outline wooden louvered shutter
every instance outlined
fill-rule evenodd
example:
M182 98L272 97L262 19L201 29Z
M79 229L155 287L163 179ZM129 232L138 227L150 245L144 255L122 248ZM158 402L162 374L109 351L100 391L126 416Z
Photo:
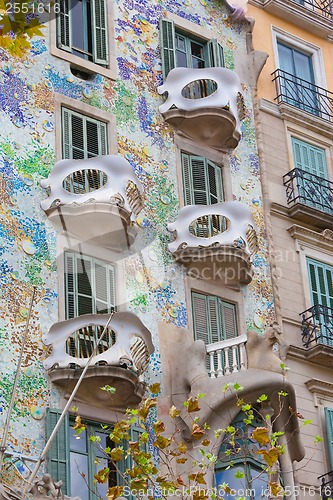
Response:
M108 274L109 294L109 299L108 297L109 305L109 312L112 312L116 307L116 295L115 274L115 270L113 266L109 265L108 268Z
M77 315L90 314L94 313L94 306L92 284L93 286L92 273L92 259L86 256L76 255L76 269L77 291Z
M208 183L207 174L207 161L205 158L197 156L190 156L191 169L192 173L192 192L193 204L204 205L208 205L209 203Z
M325 150L314 146L310 144L295 138L292 138L293 153L294 159L294 166L307 172L322 178L327 179L328 177L326 162Z
M85 117L77 113L70 111L71 129L71 146L70 159L82 159L86 158L85 152L86 148L85 134L84 125Z
M333 309L333 267L320 262L308 259L308 267L310 286L313 303L313 305L319 304Z
M93 33L93 59L95 63L106 66L108 63L108 45L107 22L107 15L106 0L92 0L92 11Z
M224 67L224 57L223 48L218 42L216 39L213 39L207 42L207 49L208 55L207 59L208 67Z
M224 340L223 333L221 329L220 317L218 309L218 298L213 296L206 296L208 307L208 320L207 324L209 332L209 339L208 343L215 343Z
M109 310L109 290L108 269L108 265L97 261L98 262L94 262L94 271L95 291L96 297L95 295L96 307L96 313L107 313Z
M326 430L327 434L327 442L330 460L331 469L333 469L333 408L327 408L326 406L325 411Z
M66 307L66 319L70 319L76 317L76 273L75 258L72 253L65 253L65 285Z
M217 203L222 202L224 198L223 196L222 173L221 168L216 165L212 162L208 160L207 163L207 176L209 191L209 204L213 204Z
M47 458L48 470L49 473L55 481L62 480L63 483L62 488L62 493L65 494L70 495L70 466L69 443L69 422L68 415L67 413L50 447ZM62 411L48 408L46 416L46 430L47 438L49 438L60 417Z
M176 67L175 41L175 33L174 24L172 20L162 19L160 23L160 32L161 54L162 64L163 78L165 79L171 70Z
M238 336L237 329L235 307L234 305L223 301L219 299L219 307L221 322L221 328L223 332L223 338L227 340L228 339L234 338Z
M64 108L62 108L62 151L63 159L71 159L72 144L71 135L71 111Z
M208 318L207 309L207 303L206 296L192 291L192 306L193 316L194 334L195 340L203 340L205 344L209 344L211 338Z
M106 155L108 154L107 135L107 124L102 122L99 122L99 148L99 153L97 153L101 156Z
M182 168L183 187L184 193L184 199L185 205L190 205L194 204L193 196L192 175L192 170L189 155L183 153L181 154Z
M60 11L57 15L56 19L57 29L57 46L63 50L71 52L72 41L71 30L71 9L70 0L60 0L59 5Z

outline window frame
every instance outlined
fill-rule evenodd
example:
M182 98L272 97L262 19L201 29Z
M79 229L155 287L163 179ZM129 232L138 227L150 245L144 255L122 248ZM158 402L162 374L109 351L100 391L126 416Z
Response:
M325 73L325 69L321 47L315 45L308 41L295 36L291 33L287 32L276 26L272 25L272 30L273 50L275 63L275 69L280 68L280 61L278 51L278 41L281 41L282 44L287 45L291 48L298 50L312 57L312 61L314 77L314 84L323 88L327 89Z
M62 150L63 152L62 139L62 107L63 107L98 121L103 121L107 126L106 134L107 150L109 155L116 155L118 152L117 133L116 126L116 118L113 114L77 100L63 95L64 94L55 93L55 110L54 114L55 118L55 140L56 160L58 161L63 159Z
M106 122L93 118L92 117L69 108L65 106L61 106L61 121L62 143L62 155L63 159L73 159L73 153L74 149L72 131L72 117L82 118L82 132L84 145L83 150L84 159L88 159L88 152L87 123L89 122L97 125L98 154L91 157L96 157L106 155L108 154L108 149L107 130L108 126ZM66 113L70 118L68 121L68 130L66 131L64 126ZM66 146L68 147L69 156L66 156ZM68 135L68 143L66 144L66 132Z
M50 53L54 56L69 62L68 72L70 72L70 67L88 72L90 75L99 74L113 80L117 80L116 49L114 35L114 6L112 0L106 0L106 27L108 35L107 37L108 57L108 66L103 66L95 62L86 60L63 49L58 47L57 42L57 17L53 8L50 17Z
M68 292L68 282L67 277L68 263L67 256L72 257L74 262L74 274L76 278L73 282L73 300L74 308L73 317L78 317L79 299L77 277L77 261L81 258L90 262L91 266L91 296L86 296L87 298L91 298L92 306L92 310L91 314L98 314L97 308L96 283L95 265L100 264L106 267L108 275L111 269L112 270L113 280L112 286L107 280L107 306L108 312L104 314L109 314L114 310L115 312L117 302L116 269L114 264L94 257L77 252L65 251L64 254L64 281L65 311L65 315L66 319L70 319L68 300L69 300L68 294L72 292ZM112 305L110 299L113 294L114 302Z
M163 79L166 79L168 72L166 72L165 63L165 49L168 53L169 63L172 58L173 60L175 69L177 67L176 60L176 33L205 46L205 67L214 67L214 64L211 64L213 58L215 57L217 61L221 61L220 67L225 67L224 48L220 42L216 38L215 34L197 25L169 12L167 12L160 20L160 41L161 55ZM163 31L162 22L164 21L168 22L171 29L173 49L170 47L169 42L167 48L163 43ZM169 40L170 33L169 31L167 37Z
M226 300L218 295L213 295L200 292L202 291L191 290L191 307L193 330L193 334L194 340L201 340L197 338L196 331L195 310L193 300L194 296L200 298L205 297L206 317L206 324L207 336L213 336L211 325L208 321L207 309L209 300L215 301L216 312L218 321L216 322L216 326L217 334L220 338L214 342L214 340L205 345L208 345L225 340L227 340L226 334L221 327L222 323L224 323L224 317L221 316L220 307L226 306L233 310L234 322L234 326L236 335L229 338L235 338L239 336L239 326L237 316L237 308L235 304ZM224 338L222 338L223 334L224 333Z

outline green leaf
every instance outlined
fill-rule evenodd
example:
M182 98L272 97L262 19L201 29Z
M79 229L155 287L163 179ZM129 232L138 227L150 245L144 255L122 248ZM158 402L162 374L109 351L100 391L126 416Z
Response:
M104 385L106 386L101 387L101 390L108 392L111 394L115 394L116 392L116 388L112 386L108 385Z
M258 403L263 402L268 400L268 396L266 394L262 394L257 400Z
M244 389L239 383L235 383L234 382L233 387L236 392L240 391Z
M316 435L314 439L314 444L317 444L323 441L323 438L321 436L317 435Z
M238 470L234 475L235 478L239 479L244 478L244 471L242 471Z
M304 427L306 425L312 424L312 420L310 419L306 419L308 420L304 420L303 423Z

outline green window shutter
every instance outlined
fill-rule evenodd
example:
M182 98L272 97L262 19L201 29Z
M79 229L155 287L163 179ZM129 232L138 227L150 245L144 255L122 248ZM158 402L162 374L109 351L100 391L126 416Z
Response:
M218 307L218 298L213 296L205 296L208 306L208 321L207 326L209 330L210 337L208 343L215 343L224 340L223 331L222 333L221 328L220 317Z
M292 142L294 161L294 166L307 172L325 179L328 179L328 176L326 162L325 150L314 146L308 143L292 137Z
M56 19L57 35L57 46L63 50L71 52L72 41L71 38L71 9L70 0L60 0L59 5L60 11L57 15Z
M192 169L189 155L183 153L181 154L182 168L183 187L184 193L184 199L185 205L190 205L194 204L193 194L192 175Z
M206 172L208 182L207 182L209 190L210 204L218 203L224 200L223 192L222 177L222 173L221 168L216 165L211 161L207 160L207 174Z
M331 469L333 469L333 408L327 408L327 407L323 410L325 410L326 432L327 430L327 440L329 452L330 462Z
M209 344L211 340L210 325L208 319L207 303L206 296L192 291L192 308L193 316L194 334L195 340L203 340L205 344Z
M77 291L77 315L79 316L85 314L91 314L95 312L94 308L93 285L93 276L92 278L93 269L92 258L76 254L76 269Z
M175 41L175 32L174 25L173 21L165 19L161 19L160 24L160 34L161 52L162 64L163 78L165 79L171 70L176 67Z
M107 139L107 127L106 123L100 122L99 123L99 156L103 156L108 154Z
M207 161L205 158L197 156L190 156L191 169L192 173L192 183L193 189L192 193L193 203L196 204L206 205L210 204L209 201L209 191L207 175Z
M62 154L64 159L71 159L72 143L71 139L72 135L71 128L71 111L64 108L62 108Z
M219 308L221 320L221 329L223 333L223 339L229 339L237 337L238 333L237 332L236 316L235 305L219 300Z
M65 252L65 285L66 307L66 318L69 319L76 317L76 270L75 259L74 254Z
M48 453L47 460L49 474L57 481L61 480L63 481L62 492L65 494L70 495L70 478L69 445L69 435L68 431L69 427L69 422L68 415L67 413L56 435L53 440ZM47 439L49 438L61 415L62 411L48 408L46 416L46 427Z
M216 39L213 39L207 42L207 59L208 67L223 67L225 66L224 62L224 58L223 47L220 45Z
M93 33L93 58L95 63L102 65L108 65L108 47L107 24L107 17L106 0L92 0L92 11Z
M109 292L109 298L108 300L110 312L116 308L116 295L115 274L115 268L109 264L108 268L108 272Z
M333 309L333 266L330 266L321 262L310 259L307 259L309 279L311 293L312 297L313 305L319 304Z

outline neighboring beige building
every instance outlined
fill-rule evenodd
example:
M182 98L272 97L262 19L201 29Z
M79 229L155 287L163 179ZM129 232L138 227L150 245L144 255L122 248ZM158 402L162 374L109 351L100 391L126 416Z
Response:
M257 131L263 190L265 201L269 249L272 265L276 315L283 325L283 331L291 346L286 363L289 368L289 379L295 387L299 412L312 420L313 424L302 428L303 442L306 448L306 457L301 464L297 475L300 485L300 496L311 496L311 488L323 480L326 485L333 478L333 435L333 166L332 157L333 135L333 74L332 55L333 27L333 2L321 0L249 0L248 14L256 19L253 42L255 50L264 50L270 55L258 81ZM323 442L314 446L315 435L323 436ZM317 477L326 474L324 478Z

